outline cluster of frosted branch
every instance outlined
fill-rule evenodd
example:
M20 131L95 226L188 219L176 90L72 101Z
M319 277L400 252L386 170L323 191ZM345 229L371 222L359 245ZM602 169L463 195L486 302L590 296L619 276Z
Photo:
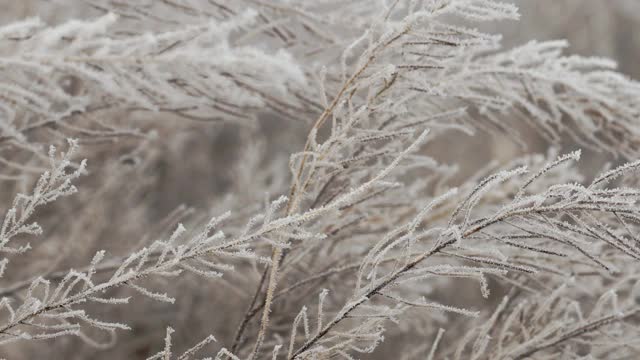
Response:
M243 233L233 239L226 239L223 232L214 230L228 215L212 218L202 232L184 241L186 230L181 224L168 239L156 241L123 259L116 265L101 266L105 255L104 251L97 252L87 269L80 271L72 270L54 283L40 276L31 282L18 307L13 306L9 297L2 298L2 307L8 315L8 319L0 328L3 343L23 339L42 339L71 334L80 336L87 341L91 341L82 332L82 324L112 332L118 329L128 329L127 325L93 319L84 310L74 308L82 303L121 304L128 303L129 297L114 298L105 297L104 293L116 287L126 286L143 295L159 301L174 303L174 299L165 293L155 292L139 283L148 276L175 277L186 271L209 278L217 278L232 268L216 259L223 258L255 259L260 262L268 262L249 248L253 239L269 236L280 238L284 236L313 236L296 230L288 230L292 224L299 224L316 215L312 214L277 219L273 218L285 197L273 202L265 214L252 218ZM97 270L110 272L110 276L104 279L96 278ZM26 326L25 330L19 329Z
M42 128L59 127L63 133L90 138L111 138L119 136L140 136L137 131L110 125L108 121L85 115L114 110L167 112L198 121L239 121L245 123L253 118L256 112L274 103L281 108L293 107L302 112L304 106L295 107L297 101L286 101L289 87L301 86L306 81L302 71L284 50L271 52L251 46L233 44L232 35L248 31L255 22L256 12L248 10L225 21L208 20L174 29L152 33L118 31L119 17L112 13L84 21L75 20L51 27L36 18L4 26L0 30L0 142L11 140L25 145L32 141L30 133Z
M8 319L0 329L3 343L23 339L42 339L71 334L86 338L82 332L82 324L111 332L120 329L127 329L127 325L94 319L83 310L75 308L80 304L91 302L105 304L121 304L129 302L129 297L108 297L104 294L110 289L125 285L144 295L159 301L171 302L175 300L166 294L152 291L139 283L142 279L151 275L173 277L186 270L207 277L218 277L229 267L206 258L204 254L218 251L228 256L251 256L227 246L231 250L225 253L224 246L213 247L225 236L220 232L211 235L214 228L221 219L214 218L203 232L184 243L177 244L186 231L181 225L166 241L156 241L152 245L129 255L104 281L95 278L97 268L106 256L103 250L95 255L89 267L83 271L70 270L56 285L43 278L38 278L32 281L18 308L13 306L9 298L2 298L2 308L9 314Z
M0 72L8 72L0 83L0 140L28 149L30 130L66 123L73 114L87 114L101 108L169 112L191 119L241 122L265 111L311 123L303 148L289 157L289 190L271 200L239 207L237 214L214 217L193 235L181 225L164 240L149 242L121 258L109 258L100 250L84 269L56 272L5 287L1 292L0 343L74 335L95 346L112 345L116 331L131 328L128 324L98 319L91 304L113 305L128 304L130 297L115 289L126 288L153 300L171 303L178 301L148 281L154 278L172 278L186 272L212 279L235 276L232 286L246 285L239 322L232 340L217 352L216 359L311 359L348 358L374 352L396 324L420 327L419 337L433 336L433 342L415 348L417 356L522 359L533 356L638 355L640 351L625 332L637 333L636 275L640 268L640 182L634 179L640 160L607 169L590 182L575 167L582 153L518 156L506 164L490 164L465 180L456 178L457 165L442 164L421 152L428 139L447 139L446 147L459 148L458 132L470 137L480 128L527 145L524 131L512 121L519 118L553 144L569 136L576 144L624 158L637 156L640 143L638 84L614 72L614 63L600 59L562 56L565 42L533 42L512 50L502 50L499 37L460 24L519 19L516 7L494 0L426 0L352 1L337 7L333 1L304 2L245 0L234 1L168 0L141 3L106 0L84 0L107 15L88 21L73 21L51 27L33 19L0 28ZM27 247L7 246L14 236L41 232L30 219L35 208L76 190L69 182L82 173L84 162L71 172L71 150L58 161L51 150L52 171L42 176L31 196L20 195L5 217L0 237L0 252L23 252ZM239 191L260 192L260 147L239 161ZM182 354L175 356L169 327L164 350L149 359L187 359L216 340L211 335ZM456 303L460 287L479 294L473 306ZM508 294L491 315L485 311L495 291ZM106 344L91 337L87 329L105 331L112 339ZM470 331L463 330L469 317L484 321ZM417 310L426 316L421 321L407 315Z
M556 288L547 296L535 296L524 299L505 297L490 317L480 325L472 328L459 341L452 343L449 349L437 349L443 355L449 352L453 359L474 358L524 359L528 358L545 359L579 357L581 353L587 353L595 357L623 357L628 354L627 348L635 349L638 330L636 326L630 325L630 320L637 317L640 313L635 300L638 289L637 279L633 277L622 281L605 293L595 298L588 313L583 310L584 299L578 300L571 297L569 289L574 285L565 283ZM588 297L594 298L592 290Z
M455 200L459 205L453 210L449 221L441 226L426 227L420 224L432 222L431 213L456 196L456 192L448 192L434 199L416 215L412 221L389 232L369 250L358 269L354 293L325 325L320 324L315 334L306 333L301 345L294 352L292 339L288 358L311 356L332 356L351 351L370 352L383 338L383 333L378 328L384 320L394 320L400 312L400 308L378 303L369 304L374 297L404 306L425 308L477 317L477 312L427 300L406 298L402 292L411 294L415 284L435 277L468 278L479 280L484 298L489 296L487 277L492 276L506 278L508 274L557 274L553 269L540 265L540 257L576 258L577 268L615 270L599 258L607 258L607 248L614 249L632 259L638 260L639 243L633 231L613 230L610 225L614 219L618 219L620 229L639 226L640 217L640 193L637 189L621 188L602 188L603 185L637 167L638 163L631 163L603 173L588 186L573 184L556 185L539 194L525 195L526 189L539 178L570 160L579 158L579 153L573 153L559 158L529 175L524 168L500 172L485 178L466 195ZM500 206L490 215L474 217L472 213L492 187L522 177L521 184L509 202ZM425 265L431 258L450 258L446 264ZM618 320L625 320L639 310L630 303L627 314ZM372 342L371 347L359 348L363 341ZM306 308L298 316L306 323ZM295 320L293 327L293 336L300 320ZM474 265L455 265L458 260ZM589 252L593 248L597 249L596 254ZM514 281L521 288L528 289ZM343 323L349 324L345 330Z
M33 219L37 209L62 197L70 195L78 191L72 182L85 172L86 164L84 160L79 164L72 163L72 158L77 150L77 142L69 139L69 147L67 151L57 155L55 147L51 146L49 150L49 160L50 170L42 174L36 183L34 188L30 194L17 194L11 207L5 213L0 231L0 251L4 256L22 253L30 249L30 244L16 246L11 242L14 238L26 235L42 235L42 228ZM9 258L4 257L0 262L1 266L0 275L4 272Z
M107 279L98 282L94 277L105 255L104 251L98 252L87 269L80 271L71 270L55 284L44 278L37 278L32 281L21 304L16 309L7 298L3 298L2 306L9 314L8 321L0 327L3 343L22 339L41 339L73 334L91 342L82 332L82 324L111 332L120 329L129 329L125 324L106 322L92 318L84 311L72 307L88 302L111 304L126 304L130 298L105 298L101 294L116 287L127 286L152 299L173 303L174 299L166 294L152 291L140 284L141 280L150 276L173 277L187 271L206 277L215 278L222 276L222 271L231 270L228 266L209 257L254 259L260 262L270 262L251 251L249 247L255 239L266 240L277 249L289 248L291 240L307 240L322 239L325 235L304 231L299 226L360 198L368 190L377 185L400 161L401 157L366 183L339 197L327 205L309 210L303 213L277 218L278 211L288 198L282 197L269 204L265 213L252 217L239 235L227 240L222 232L211 233L226 216L213 218L201 233L185 242L179 241L187 231L181 224L166 241L157 241L122 260ZM36 333L16 329L23 326L31 326L40 330ZM424 138L425 134L401 155L408 154ZM114 266L107 266L108 271Z
M489 128L512 132L509 128L514 125L498 114L510 113L525 122L552 142L559 142L565 135L584 147L605 150L615 155L620 154L632 157L637 155L638 135L637 115L639 110L633 98L640 88L639 84L615 72L616 64L610 60L575 56L565 57L560 54L568 45L566 41L533 42L511 50L484 55L480 51L471 61L463 62L452 55L445 60L429 60L432 76L420 78L412 85L413 89L440 97L456 97L473 104L489 122ZM412 70L419 71L422 67L418 65ZM419 58L412 61L422 63ZM411 43L412 49L418 46Z
M320 82L320 92L306 93L304 99L319 98L328 101L326 93L340 94L342 85L350 72L358 75L359 81L349 85L369 86L382 75L387 81L376 90L386 89L382 96L393 102L391 112L403 111L403 116L397 123L443 126L445 119L456 118L456 123L466 119L470 126L510 136L521 143L520 127L513 119L520 119L547 139L557 143L564 136L569 136L583 146L606 151L616 155L633 156L637 154L639 129L635 121L640 110L633 99L639 88L637 83L615 72L615 63L604 59L561 55L567 44L563 41L533 42L511 50L502 50L499 36L487 34L451 21L452 16L475 22L519 19L515 6L495 1L392 1L374 5L358 0L337 8L328 1L300 4L249 0L232 3L211 1L207 6L193 0L179 4L168 1L152 5L141 6L104 1L89 1L93 6L125 14L130 17L170 23L169 19L147 16L183 6L185 15L198 13L198 9L215 18L233 18L247 4L255 6L263 24L246 41L268 41L276 47L289 49L307 74L319 74L312 77L311 82ZM474 110L473 119L467 118L464 113L436 115L444 108ZM306 61L308 56L340 58L325 64L319 69L314 62ZM173 17L172 22L188 21ZM386 91L390 84L395 84L390 91ZM337 95L334 100L344 101Z

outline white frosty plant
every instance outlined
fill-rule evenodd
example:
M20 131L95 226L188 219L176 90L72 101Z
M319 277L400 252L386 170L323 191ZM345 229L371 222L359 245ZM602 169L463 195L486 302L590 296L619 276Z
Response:
M30 18L0 27L0 180L6 185L0 195L5 202L1 229L0 354L41 354L45 346L54 346L53 356L106 354L115 358L190 359L202 355L217 359L321 359L371 357L413 359L488 359L635 358L640 356L640 278L640 159L640 84L615 71L615 63L606 59L564 55L567 41L532 42L505 50L500 36L476 30L477 24L520 19L516 6L494 0L355 0L351 1L175 0L149 1L73 0L88 16L58 23ZM475 150L464 143L472 137L486 143L490 161L476 161ZM166 211L165 201L183 197L206 205ZM71 139L62 154L53 145L45 156L42 147ZM548 148L545 154L531 154L536 142ZM48 258L43 243L61 252ZM611 162L602 165L592 155L597 152ZM459 156L445 164L436 154ZM217 175L230 179L220 185L212 180ZM504 147L491 147L497 138Z

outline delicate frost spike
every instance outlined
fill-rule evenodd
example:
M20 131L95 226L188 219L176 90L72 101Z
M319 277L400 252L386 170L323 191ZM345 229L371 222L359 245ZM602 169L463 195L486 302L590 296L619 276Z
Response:
M375 184L380 181L390 173L393 169L397 167L404 157L416 150L419 145L423 143L430 131L423 131L418 138L407 147L399 156L394 159L390 165L380 172L372 179L357 188L337 199L330 205L335 206L342 206L371 188Z
M319 297L318 307L317 322L317 327L316 336L321 331L323 324L322 325L323 319L323 310L324 302L329 292L329 290L327 289L323 289L320 294ZM306 337L308 338L308 331Z
M294 320L291 329L291 333L288 351L288 358L291 358L293 354L295 342L296 340L297 330L301 321L303 323L305 335L305 339L308 339L309 335L309 327L308 322L307 309L304 305Z
M129 283L128 286L136 290L141 293L141 294L156 300L163 302L172 303L176 302L174 298L170 297L165 293L157 293L150 291L147 289L143 287L139 286L135 284Z
M529 178L521 187L515 197L516 201L517 200L522 197L526 188L537 179L542 176L547 172L556 167L570 160L577 162L580 160L581 150L578 150L568 154L561 156L555 161L546 165L536 173Z
M198 352L205 346L212 342L216 342L217 341L214 336L210 335L195 345L193 346L182 354L182 355L177 358L179 360L185 360L190 358L190 357Z
M168 244L172 245L176 243L177 239L178 239L186 232L186 228L184 227L182 223L180 223L172 234L169 238L168 240Z
M277 199L271 202L271 203L267 208L267 210L264 216L264 222L266 223L270 222L273 218L273 217L282 206L288 202L288 197L284 196L281 196Z
M164 360L170 360L171 356L172 356L171 347L172 344L171 335L175 332L173 328L169 327L167 327L165 339L165 347L163 352L163 356Z
M454 188L449 190L445 193L435 198L426 206L422 209L414 219L409 228L411 231L415 231L420 222L423 221L424 217L437 206L445 201L450 198L458 194L458 188Z
M621 176L630 171L635 171L640 165L640 160L637 161L626 163L614 169L608 171L604 173L599 176L593 181L589 187L590 188L600 185L605 185L615 179Z
M502 171L486 178L479 184L475 187L467 197L454 212L450 219L449 226L451 226L459 213L464 213L465 215L463 222L463 228L468 224L471 212L473 208L484 194L488 191L490 186L504 182L513 177L521 175L528 172L527 167L521 167L513 170Z
M385 292L384 296L410 306L430 308L447 312L457 313L458 314L476 318L480 316L480 312L441 304L433 302L427 302L424 298L419 301L412 301L408 300L392 295L386 294Z
M198 343L187 350L182 354L178 356L173 356L172 345L172 335L175 331L172 327L167 327L165 339L165 345L164 350L146 359L149 360L185 360L189 359L198 352L205 346L210 343L217 340L211 335L206 338Z

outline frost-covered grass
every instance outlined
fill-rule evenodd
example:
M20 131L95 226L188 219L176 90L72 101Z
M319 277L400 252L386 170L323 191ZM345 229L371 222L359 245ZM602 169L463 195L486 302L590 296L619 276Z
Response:
M116 358L185 359L210 356L219 359L331 359L335 358L482 359L634 358L639 356L640 246L640 160L640 84L618 72L612 60L566 54L567 40L531 41L514 48L504 48L500 35L476 29L521 18L516 5L495 0L354 0L350 1L176 0L140 1L74 0L83 18L52 22L28 17L0 27L0 201L4 204L0 222L0 355L10 358ZM610 11L640 14L636 4L619 1ZM475 139L485 144L486 162L468 142Z

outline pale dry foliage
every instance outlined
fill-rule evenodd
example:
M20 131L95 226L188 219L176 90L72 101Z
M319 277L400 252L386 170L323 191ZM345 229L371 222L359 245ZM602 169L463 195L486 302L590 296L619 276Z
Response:
M630 359L640 357L640 180L640 84L617 72L615 62L602 58L567 55L565 40L531 42L505 49L498 34L479 30L521 17L515 4L491 0L354 0L350 1L180 0L135 1L79 0L65 3L82 16L74 20L27 18L0 26L0 178L3 184L1 225L0 354L8 358L277 359L389 358L410 359ZM640 10L634 1L617 1L608 10L638 19ZM502 145L484 147L485 157L469 144L477 141ZM41 9L64 9L64 3L44 2ZM580 168L581 161L599 171Z

